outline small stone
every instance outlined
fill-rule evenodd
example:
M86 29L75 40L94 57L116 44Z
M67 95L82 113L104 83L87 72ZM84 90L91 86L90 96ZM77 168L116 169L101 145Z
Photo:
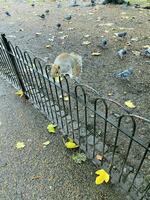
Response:
M59 111L61 112L57 114L60 115L62 117L64 117L66 115L64 111Z
M139 40L138 37L134 37L136 38L131 38L131 41L133 41L137 42Z
M100 165L101 163L101 161L97 159L93 158L95 159L92 159L92 162L96 165Z
M80 147L80 149L84 151L85 152L86 152L86 148L85 144L82 143Z
M88 35L84 35L85 38L87 38L91 36L87 34Z
M79 128L78 123L77 122L73 122L73 126L74 130L80 129Z
M71 117L72 116L68 115L67 115L66 119L67 117L67 122L70 123L71 121Z
M92 135L90 135L87 140L88 144L90 145L94 145L94 136ZM98 141L98 138L95 138L95 145Z
M97 142L99 143L95 145L95 147L96 151L101 152L103 151L103 143L101 142ZM106 144L105 143L105 147L104 152L107 152L108 148Z
M82 128L80 130L80 137L85 137L86 135L86 129Z
M140 175L136 177L135 182L136 187L138 188L142 185L143 185L144 180L143 176L140 176Z
M145 180L149 182L150 182L150 174L149 174L145 176Z
M102 132L102 130L99 130L97 134L99 135L97 136L101 136Z
M56 104L55 106L53 106L52 110L56 110L57 113L59 110L59 108Z

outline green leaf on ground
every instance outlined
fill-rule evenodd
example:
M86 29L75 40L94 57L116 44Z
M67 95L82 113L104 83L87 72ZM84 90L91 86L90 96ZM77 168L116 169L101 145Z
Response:
M83 153L78 153L74 155L73 154L72 159L73 159L75 163L81 164L81 163L86 161L86 155Z

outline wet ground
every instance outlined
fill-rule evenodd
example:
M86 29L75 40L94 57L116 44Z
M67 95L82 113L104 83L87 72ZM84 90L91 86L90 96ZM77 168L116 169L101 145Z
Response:
M132 111L136 114L149 118L149 89L150 85L149 78L149 73L150 59L137 54L144 50L144 46L150 45L150 39L149 35L150 25L150 14L149 10L137 9L131 7L110 5L106 6L86 7L84 6L87 2L82 3L82 7L70 8L63 2L62 8L56 8L56 3L38 3L32 8L30 3L18 1L14 3L7 2L0 5L0 32L5 32L8 39L14 44L18 45L21 49L30 51L35 55L46 60L47 56L52 63L56 56L62 52L76 52L83 56L83 71L81 82L89 85L98 90L102 95L107 96L117 101L123 105L125 100L131 99L137 107ZM94 183L93 175L90 175L92 167L89 165L80 168L70 161L73 166L64 166L69 161L64 159L70 159L68 152L65 152L59 136L50 138L53 142L44 150L41 144L49 137L46 130L47 120L25 102L20 102L17 98L13 96L14 92L8 85L6 90L3 81L1 83L2 93L1 97L2 101L2 116L6 116L8 124L8 119L12 119L9 114L13 112L13 120L8 127L7 135L2 125L2 144L6 150L9 145L8 156L2 153L2 158L6 158L6 162L2 159L2 166L4 178L7 186L2 187L3 200L10 197L12 198L11 185L13 185L13 190L18 199L50 199L46 196L57 199L67 199L72 194L72 199L99 199L99 195L103 199L107 199L107 195L105 190L101 193ZM113 77L113 73L128 68L133 66L134 74L129 80L119 80ZM14 146L18 138L29 142L29 148L18 154ZM149 139L147 128L139 127L138 135L140 139L147 143ZM127 57L121 60L116 56L116 51L126 46L128 49ZM107 49L103 50L97 46L102 36L108 38L109 44ZM127 39L120 40L114 36L114 32L127 31L128 33ZM49 169L56 169L52 172L52 179L55 186L56 183L56 189L52 190L53 185L50 181L50 188L46 188L49 182ZM38 15L44 13L46 9L50 9L50 13L46 15L46 19L40 19ZM16 184L9 184L9 177L4 177L8 171L13 175L11 181ZM65 14L71 14L72 18L69 23L64 20ZM72 185L72 180L68 181L66 174L77 181ZM58 32L56 24L61 22L62 30ZM101 52L100 56L91 56L91 52ZM22 172L26 173L20 181L17 174L21 174ZM91 41L90 45L83 45L83 41ZM11 13L11 17L4 15L6 10ZM12 166L7 168L7 160L13 161L8 166ZM50 154L54 156L51 163L49 158ZM15 134L11 135L10 125ZM139 160L134 158L135 152L132 159L134 162ZM110 195L112 199L117 199L116 196ZM30 176L39 178L33 178L33 185ZM85 188L82 193L79 188ZM63 171L61 178L58 174ZM14 166L11 173L10 167ZM33 153L33 145L36 149ZM37 32L42 34L36 36ZM50 44L50 48L45 47ZM7 128L7 123L3 125ZM86 176L84 171L86 167ZM79 186L79 182L83 184ZM57 163L59 167L56 167ZM90 178L91 182L88 182Z
M76 164L71 158L72 153L66 150L58 131L55 136L48 133L46 128L49 123L42 114L37 111L34 107L24 100L15 95L15 89L11 87L8 83L1 79L0 80L0 200L68 200L119 200L122 199L121 195L117 193L112 185L95 186L95 168L88 160L83 164ZM19 141L24 142L26 146L22 150L16 149L16 143ZM43 143L49 140L51 143L44 148Z

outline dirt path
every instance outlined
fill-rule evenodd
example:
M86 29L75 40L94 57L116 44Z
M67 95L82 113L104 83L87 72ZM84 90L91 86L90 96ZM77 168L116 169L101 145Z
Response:
M129 99L133 101L136 106L133 112L137 114L149 118L149 95L150 97L149 88L150 84L149 80L150 72L149 68L150 64L149 58L138 55L143 50L145 45L150 45L150 39L149 35L150 25L150 11L148 10L136 9L131 7L110 5L106 6L86 7L82 5L88 2L83 2L81 7L70 8L67 4L63 3L61 8L56 8L56 3L39 3L35 4L35 7L31 7L31 4L18 1L17 3L0 3L0 32L5 32L9 40L24 49L31 51L37 56L44 58L49 57L52 63L57 55L62 52L69 52L73 51L82 55L83 59L83 67L82 82L91 86L99 91L102 95L106 96L111 94L111 98L116 100L123 105L125 101ZM113 73L129 68L132 67L134 71L134 75L127 81L119 80L113 77ZM127 57L122 60L119 59L116 55L117 50L125 47L125 45L128 49ZM97 47L102 36L108 38L108 49L104 50ZM121 31L127 31L128 33L127 40L118 40L114 35L115 32L119 32ZM49 9L50 11L45 20L41 19L38 15L44 13L46 9ZM71 14L72 16L70 23L66 22L63 17L67 14ZM95 57L90 55L93 52L101 52L100 56ZM56 25L57 23L61 23L62 27L62 31L58 31ZM6 10L10 12L12 16L8 17L4 13ZM92 43L88 45L83 45L82 43L87 40ZM37 32L42 34L36 37ZM50 48L46 48L46 45L50 45ZM131 42L131 46L127 45ZM84 37L88 35L90 37Z

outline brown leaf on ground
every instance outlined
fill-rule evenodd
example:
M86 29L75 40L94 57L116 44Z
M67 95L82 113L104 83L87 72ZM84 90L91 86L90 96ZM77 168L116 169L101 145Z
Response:
M96 159L102 161L103 160L103 156L98 154L96 155Z
M35 180L43 178L43 176L34 176L30 179Z

